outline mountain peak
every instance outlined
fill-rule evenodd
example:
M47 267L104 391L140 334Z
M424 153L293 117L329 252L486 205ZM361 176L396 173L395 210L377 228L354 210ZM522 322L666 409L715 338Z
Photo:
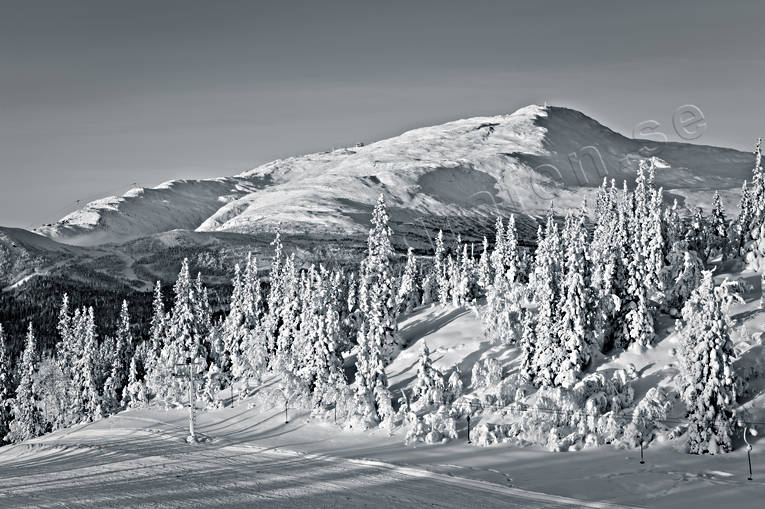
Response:
M672 198L692 199L692 190L732 189L734 194L751 169L751 155L733 150L674 143L664 144L626 138L577 110L558 106L530 104L510 114L467 118L408 131L397 136L365 145L277 160L234 176L200 180L179 180L92 202L51 226L43 227L40 232L60 242L88 245L128 240L174 229L251 233L272 230L353 234L367 231L368 213L380 193L387 195L393 219L401 223L415 222L425 217L436 222L456 217L487 221L499 214L518 213L531 215L542 214L553 200L558 208L578 207L604 178L630 179L647 143L663 169L656 178Z

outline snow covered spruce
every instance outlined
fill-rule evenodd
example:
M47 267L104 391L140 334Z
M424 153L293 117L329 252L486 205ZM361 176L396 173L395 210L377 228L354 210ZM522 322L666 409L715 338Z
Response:
M395 253L383 196L374 207L365 256L353 270L302 264L294 253L287 255L277 232L269 269L261 271L251 254L230 269L232 292L227 310L213 310L201 273L192 278L191 263L184 259L169 301L159 281L155 284L152 322L145 336L131 322L128 303L123 301L115 334L102 337L96 329L93 306L71 309L67 295L61 300L56 351L40 352L31 323L19 360L10 359L0 327L0 432L6 441L17 442L66 426L96 420L130 407L153 405L171 407L189 404L185 378L175 376L176 367L189 361L198 367L197 398L210 409L256 395L278 407L300 407L347 427L401 429L408 444L444 442L465 432L467 417L473 417L472 440L481 446L504 441L567 450L610 443L632 447L658 437L684 437L689 453L713 453L731 451L738 419L735 409L743 382L736 377L728 309L736 294L732 283L715 286L710 267L737 258L761 271L765 254L765 185L758 142L752 185L745 184L738 220L729 222L717 193L710 217L697 210L683 216L677 203L665 207L650 161L640 164L633 188L604 180L591 211L586 206L557 217L552 207L537 229L536 237L521 245L515 217L497 218L493 244L484 236L480 256L472 243L437 232L433 256ZM406 346L398 331L400 319L427 305L472 309L480 313L485 341L517 357L512 371L490 356L458 369L439 371L424 340L420 346L414 382L393 395L386 369ZM606 355L626 351L643 356L657 341L656 322L662 313L677 319L682 391L666 386L652 387L637 401L633 385L640 375L633 369L597 370ZM679 416L676 401L685 403Z

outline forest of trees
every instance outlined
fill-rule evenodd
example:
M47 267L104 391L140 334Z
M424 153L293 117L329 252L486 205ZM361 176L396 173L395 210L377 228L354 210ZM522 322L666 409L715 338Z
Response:
M229 309L215 313L201 274L192 274L188 259L183 262L169 301L158 282L155 287L150 330L145 338L135 333L128 301L124 301L108 335L98 328L94 306L71 307L67 294L57 296L56 348L43 349L37 344L35 324L29 322L23 351L12 359L0 326L0 435L6 442L18 442L74 423L94 421L126 408L154 403L170 406L188 403L185 379L173 375L178 365L194 364L200 374L198 397L211 408L220 405L222 390L243 398L267 379L276 379L283 400L322 413L333 409L346 425L361 428L405 424L408 442L434 442L456 435L455 419L464 388L458 372L442 373L434 367L426 344L421 345L414 387L398 399L391 393L385 369L404 346L398 331L399 318L424 305L484 307L480 313L486 338L496 344L517 346L521 353L519 377L509 381L492 358L474 364L472 386L509 386L522 392L539 390L558 400L579 397L577 404L600 416L586 425L608 434L646 433L647 403L637 405L630 422L618 423L616 410L623 408L624 381L600 380L600 389L582 393L582 384L593 380L587 372L596 354L625 348L640 352L654 345L657 313L675 316L682 344L677 354L683 375L690 453L730 451L737 391L728 307L736 297L734 284L715 285L710 267L719 260L741 259L757 271L765 261L765 185L758 142L752 182L745 183L738 218L729 220L717 193L709 215L698 209L683 218L678 204L664 205L662 190L655 187L651 163L641 163L632 189L603 180L593 212L571 210L560 221L552 208L539 226L535 251L519 247L514 217L498 218L492 246L485 237L480 247L437 234L433 257L416 257L410 248L404 262L393 250L385 202L381 195L373 213L366 254L354 270L328 269L321 265L299 266L293 254L285 253L277 232L266 278L252 255L234 267Z

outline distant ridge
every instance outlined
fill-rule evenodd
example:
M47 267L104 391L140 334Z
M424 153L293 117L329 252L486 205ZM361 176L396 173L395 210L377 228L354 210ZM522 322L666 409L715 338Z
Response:
M201 180L174 180L153 188L135 188L119 197L108 197L90 203L53 224L36 230L57 242L76 245L117 243L176 229L209 232L257 233L274 230L342 234L353 234L366 232L369 211L378 193L386 194L394 222L411 222L421 217L452 217L485 219L511 213L541 215L553 201L558 209L579 207L582 200L592 196L605 175L618 181L631 178L639 158L655 157L657 183L665 188L665 196L693 206L706 203L714 189L723 191L723 197L734 203L742 181L749 176L753 162L751 154L730 149L679 143L662 143L626 138L578 111L561 107L530 105L508 115L462 119L440 125L415 129L377 143L276 160L235 176Z

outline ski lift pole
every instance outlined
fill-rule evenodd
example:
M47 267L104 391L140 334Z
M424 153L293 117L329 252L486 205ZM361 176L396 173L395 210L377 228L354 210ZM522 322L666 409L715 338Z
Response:
M195 406L193 368L190 364L190 358L186 361L189 363L189 382L188 386L189 408L189 437L192 442L196 440L195 436L194 423L194 408Z
M751 432L749 428L745 427L744 432L744 440L746 444L749 473L748 479L749 481L753 480L752 473L752 469L751 458L750 454L752 449L752 445L748 442L746 436L747 432Z
M174 373L175 376L181 376L188 375L189 417L189 436L186 438L188 443L196 442L195 427L195 388L194 383L196 362L192 364L191 357L186 357L186 363L176 365L176 368L180 368L181 373ZM185 367L186 373L181 372Z
M467 417L467 444L471 444L470 429L471 414L477 409L480 408L480 404L474 400L470 400L469 405L469 411Z

